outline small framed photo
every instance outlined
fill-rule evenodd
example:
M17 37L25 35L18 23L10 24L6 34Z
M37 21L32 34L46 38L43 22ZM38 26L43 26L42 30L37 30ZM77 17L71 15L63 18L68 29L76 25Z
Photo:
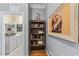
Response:
M22 24L17 24L17 32L21 32L22 30Z

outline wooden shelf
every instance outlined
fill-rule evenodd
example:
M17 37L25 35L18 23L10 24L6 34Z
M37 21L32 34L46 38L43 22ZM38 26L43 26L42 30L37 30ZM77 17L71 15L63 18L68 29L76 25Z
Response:
M40 41L45 39L30 39L33 40L40 40Z
M37 23L37 22L40 23L44 23L46 21L44 20L33 20L30 22L34 23L32 22Z
M34 35L44 35L44 33L31 33Z
M30 30L29 35L29 44L30 42L29 46L30 52L34 50L44 50L46 45L46 27L45 20L31 20L29 24L29 32ZM35 43L35 44L34 45L34 43ZM39 43L41 44L38 44Z
M30 27L33 29L44 29L46 27Z
M35 45L30 45L33 46L44 46L44 44L37 44Z

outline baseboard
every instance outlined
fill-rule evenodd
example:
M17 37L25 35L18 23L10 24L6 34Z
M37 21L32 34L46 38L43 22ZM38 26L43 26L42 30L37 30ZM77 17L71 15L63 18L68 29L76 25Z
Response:
M29 56L27 53L26 56Z
M49 54L47 50L46 51L46 52L49 57Z
M24 56L29 56L29 54L25 54Z
M25 55L25 56L29 56L29 53L28 53L26 54Z

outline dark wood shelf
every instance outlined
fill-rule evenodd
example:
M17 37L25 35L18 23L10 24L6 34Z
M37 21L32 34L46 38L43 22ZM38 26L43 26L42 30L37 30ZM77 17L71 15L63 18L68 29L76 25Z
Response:
M44 35L44 33L32 33L32 35Z
M44 23L46 21L44 20L34 20L30 21L30 22L34 23L32 22L37 23L37 22L40 23Z
M39 40L40 41L45 39L30 39L33 40Z
M33 29L44 29L46 27L30 27Z
M29 46L30 52L34 50L44 50L46 46L46 24L45 20L30 20L29 25L29 32L30 30L29 35ZM34 44L35 44L35 45L34 46Z
M37 44L35 45L30 45L33 46L44 46L44 44Z

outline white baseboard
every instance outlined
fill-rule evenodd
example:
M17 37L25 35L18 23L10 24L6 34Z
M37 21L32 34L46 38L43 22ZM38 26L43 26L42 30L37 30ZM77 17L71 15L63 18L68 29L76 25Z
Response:
M29 56L27 53L26 56Z
M28 53L26 54L25 55L25 56L29 56L29 53Z
M29 56L29 54L25 54L24 56Z
M49 57L49 54L47 50L46 51L46 52Z

